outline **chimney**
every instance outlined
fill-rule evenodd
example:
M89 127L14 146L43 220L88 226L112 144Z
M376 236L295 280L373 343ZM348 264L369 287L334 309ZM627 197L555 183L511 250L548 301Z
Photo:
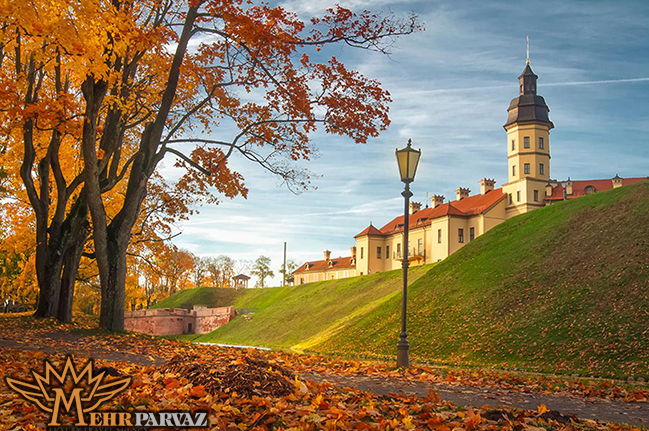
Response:
M331 260L330 259L331 251L327 250L325 250L324 253L324 259L327 261Z
M420 202L410 202L409 205L409 214L411 215L416 212L420 210L422 205Z
M456 191L456 199L459 201L463 199L464 198L468 197L470 193L470 189L466 188L459 187Z
M619 174L615 174L617 175L612 179L613 188L617 188L622 186L623 184L623 178L620 177Z
M353 258L357 257L356 256L356 246L352 246L351 248L350 246L351 256Z
M492 191L494 190L494 186L496 182L494 179L489 179L485 177L479 181L479 183L481 187L481 195L485 195L487 192Z
M445 196L443 195L439 195L435 194L431 199L432 207L435 208L438 206L443 204L445 199Z

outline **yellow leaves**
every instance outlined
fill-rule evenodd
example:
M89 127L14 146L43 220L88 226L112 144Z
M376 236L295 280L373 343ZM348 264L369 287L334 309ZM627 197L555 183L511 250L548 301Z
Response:
M545 404L541 404L538 408L537 410L538 414L543 414L550 411Z

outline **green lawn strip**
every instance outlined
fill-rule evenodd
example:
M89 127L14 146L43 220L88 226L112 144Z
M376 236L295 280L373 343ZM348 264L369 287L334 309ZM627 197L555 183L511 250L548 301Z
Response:
M286 348L295 346L299 349L331 336L347 324L367 313L384 301L386 297L392 297L401 290L401 271L397 270L360 277L312 283L298 286L268 289L252 289L236 301L235 305L240 309L254 310L254 314L236 317L233 321L211 333L198 337L198 341ZM413 281L425 273L432 265L411 268L409 280Z

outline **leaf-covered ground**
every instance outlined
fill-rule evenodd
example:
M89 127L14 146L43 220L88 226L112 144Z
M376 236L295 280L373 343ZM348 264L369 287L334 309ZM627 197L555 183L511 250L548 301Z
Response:
M443 370L415 367L409 370L398 370L388 364L341 360L304 355L192 345L181 341L165 340L132 334L104 334L94 329L91 321L75 325L58 325L49 320L39 321L26 316L0 316L0 340L13 341L14 348L0 348L3 357L0 378L30 379L30 369L41 370L45 358L60 362L63 358L54 352L66 350L77 352L77 364L86 363L83 357L96 356L95 352L127 353L146 360L131 362L97 359L96 366L107 366L133 378L130 388L103 408L134 411L149 410L209 410L212 429L241 430L250 429L267 430L356 429L399 430L403 429L468 430L520 430L557 429L565 431L599 429L630 429L621 426L581 420L577 422L542 405L530 411L486 407L465 409L441 400L434 391L424 397L380 396L350 388L341 389L326 383L319 384L299 377L307 373L336 376L374 376L393 381L397 387L399 381L453 381L481 387L506 387L550 393L570 391L583 397L603 397L633 401L646 401L646 387L622 388L609 381L587 382L546 377L524 376L472 371ZM0 391L0 428L11 430L43 428L48 417L3 385Z

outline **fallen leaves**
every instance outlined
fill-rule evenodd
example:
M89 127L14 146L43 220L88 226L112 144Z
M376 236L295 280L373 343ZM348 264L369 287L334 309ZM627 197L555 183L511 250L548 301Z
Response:
M388 365L283 353L192 345L175 341L123 334L86 334L81 340L58 342L58 349L78 351L88 356L95 350L147 355L168 360L157 367L147 365L97 359L94 367L133 376L130 388L100 408L106 410L133 411L209 411L210 427L215 430L406 430L531 431L552 430L573 431L606 429L625 430L631 428L574 419L541 405L535 410L526 411L512 408L495 409L487 407L466 409L440 399L439 394L431 390L424 398L389 395L380 396L350 388L340 389L328 383L318 383L298 377L306 371L329 374L374 375L399 382L410 380L442 381L451 375L455 381L496 382L494 375L471 372L442 375L436 370L414 367L409 370L397 370ZM0 390L0 429L42 429L48 421L48 416L4 386ZM30 369L41 369L44 357L61 364L62 356L40 352L2 348L3 361L0 367L0 379L7 377L30 379ZM11 323L12 318L2 316L0 320L0 339L21 334L34 343L49 346L48 332L37 322L34 329L29 327L30 320L21 318L22 326ZM75 414L64 415L64 424L73 424ZM626 393L636 399L636 394L643 397L646 392L639 390ZM503 381L514 387L525 386L503 377ZM88 331L77 327L73 331Z

